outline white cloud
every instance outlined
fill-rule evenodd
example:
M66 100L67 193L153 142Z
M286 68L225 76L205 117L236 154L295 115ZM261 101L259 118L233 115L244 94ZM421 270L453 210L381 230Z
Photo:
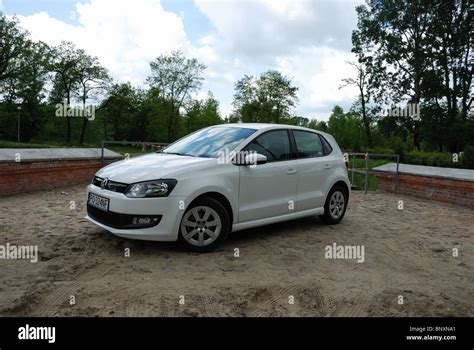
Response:
M300 104L296 111L299 115L327 120L334 105L339 104L347 108L357 96L357 91L351 87L340 89L341 80L355 74L344 61L355 59L350 52L351 44L351 32L356 26L356 17L355 6L361 1L335 1L303 0L299 1L285 0L261 0L247 1L225 0L195 0L198 7L210 20L216 29L216 32L201 39L202 43L214 47L226 63L227 70L238 79L245 74L259 74L268 69L277 69L292 78L295 85L299 87ZM228 64L234 60L247 63L238 65L238 69Z
M261 0L247 1L225 0L195 0L198 7L211 21L222 38L222 42L227 50L251 56L257 56L259 60L263 55L272 56L290 53L294 49L300 46L314 45L319 46L323 45L343 49L350 49L351 43L350 33L356 23L356 15L354 9L356 2L352 2L309 0L294 1L290 0Z
M351 86L340 89L342 79L355 75L353 69L346 61L352 61L356 58L350 53L345 52L325 47L313 47L311 48L302 48L292 55L277 59L278 63L278 69L286 75L292 77L295 85L301 87L299 92L300 102L299 110L305 115L322 119L326 119L329 115L328 111L336 104L346 105L354 100L357 96L357 89Z
M161 54L187 45L187 41L182 20L178 15L164 10L159 1L153 0L136 0L132 3L127 0L91 0L86 4L77 3L75 12L79 23L79 26L70 25L51 17L45 12L38 13L30 16L18 16L21 25L30 31L34 40L41 40L52 45L57 45L61 40L72 41L79 47L84 49L90 54L98 57L103 65L108 68L116 79L122 81L128 80L137 85L142 84L149 71L149 62Z

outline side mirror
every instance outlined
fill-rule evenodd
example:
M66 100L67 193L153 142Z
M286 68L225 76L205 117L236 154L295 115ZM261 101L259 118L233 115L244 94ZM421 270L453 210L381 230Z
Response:
M244 152L240 153L238 153L233 160L233 164L235 165L242 166L249 166L254 167L257 165L259 165L267 163L267 157L261 154L254 152L247 154Z
M245 156L245 165L251 165L249 166L255 165L259 165L267 163L267 157L261 154L257 153L252 153Z

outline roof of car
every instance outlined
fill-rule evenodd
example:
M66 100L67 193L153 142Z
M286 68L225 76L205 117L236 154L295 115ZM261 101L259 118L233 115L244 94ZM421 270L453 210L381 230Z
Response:
M289 128L299 130L304 130L314 132L316 131L322 133L321 131L313 129L298 126L282 124L259 123L258 123L228 123L230 124L226 124L216 125L216 127L231 127L248 128L260 130L263 129L269 129L267 130L274 129Z

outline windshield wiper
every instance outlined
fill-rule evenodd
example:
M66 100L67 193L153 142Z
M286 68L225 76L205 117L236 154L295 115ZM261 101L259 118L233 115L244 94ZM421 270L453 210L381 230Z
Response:
M169 152L159 151L161 152L157 152L160 153L168 154L173 155L184 156L197 157L194 155L188 154L177 152Z

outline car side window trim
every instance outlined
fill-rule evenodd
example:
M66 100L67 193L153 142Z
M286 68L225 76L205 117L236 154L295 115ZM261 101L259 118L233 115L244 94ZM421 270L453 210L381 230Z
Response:
M290 149L291 155L291 159L295 159L294 160L298 159L298 152L295 138L292 129L288 129L290 140L290 145L291 151Z

